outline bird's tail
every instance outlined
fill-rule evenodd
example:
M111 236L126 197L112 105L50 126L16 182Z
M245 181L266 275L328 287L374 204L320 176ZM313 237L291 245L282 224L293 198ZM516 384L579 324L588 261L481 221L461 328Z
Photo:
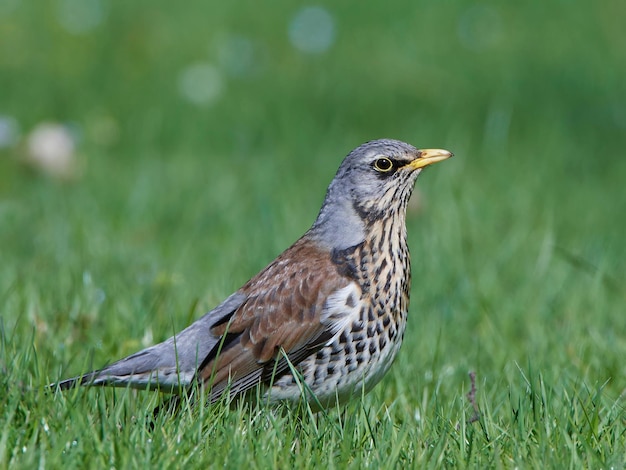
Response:
M89 373L75 377L70 378L57 382L48 385L48 389L57 389L63 391L67 390L83 385L88 385L92 384L95 377L100 371L94 371Z
M162 391L176 392L192 383L196 375L197 369L220 342L221 336L214 335L211 330L214 323L227 321L244 300L244 295L235 293L214 309L206 314L181 332L161 343L138 352L98 370L51 384L49 388L64 390L83 385L95 386L104 385L144 389L148 388L152 389L157 388Z
M219 338L212 335L208 329L203 327L201 319L180 333L161 343L138 352L111 364L101 369L51 384L50 389L66 390L79 386L94 386L103 385L144 389L158 389L165 392L174 392L191 384L196 374L197 368L218 342Z
M142 389L158 389L165 392L174 392L191 384L197 369L203 358L198 355L196 360L192 362L186 359L188 355L180 351L178 355L171 339L165 342L138 352L101 369L51 384L50 388L62 390L67 390L79 386L107 386L128 387Z

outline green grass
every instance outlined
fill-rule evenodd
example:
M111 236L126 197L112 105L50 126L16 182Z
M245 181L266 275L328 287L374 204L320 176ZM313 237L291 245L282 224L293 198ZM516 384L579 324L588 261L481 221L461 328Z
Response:
M0 6L0 115L14 116L25 135L41 121L72 122L81 135L78 152L84 172L72 181L58 181L24 164L25 142L0 150L0 468L113 467L343 468L386 467L620 468L626 465L626 242L626 158L626 100L623 19L626 7L620 3L554 1L468 7L465 2L379 2L361 6L326 4L337 22L337 39L330 51L315 57L297 52L287 41L287 24L299 7L280 1L259 11L258 3L246 1L224 6L188 1L183 8L167 2L105 2L105 20L87 35L71 35L56 22L58 2L6 2ZM400 355L386 378L363 400L315 416L299 407L268 408L258 404L185 408L178 416L158 415L152 432L145 421L161 398L155 393L97 389L46 395L44 384L106 363L166 338L224 299L304 232L314 219L326 188L343 156L357 144L383 136L403 139L418 146L450 148L457 156L422 175L407 223L413 262L413 282L408 331ZM254 45L256 65L248 77L226 77L223 94L209 107L196 106L182 99L177 89L180 70L193 62L206 61L226 70L219 57L219 42L230 34L247 36ZM476 373L478 420L469 396L471 371Z

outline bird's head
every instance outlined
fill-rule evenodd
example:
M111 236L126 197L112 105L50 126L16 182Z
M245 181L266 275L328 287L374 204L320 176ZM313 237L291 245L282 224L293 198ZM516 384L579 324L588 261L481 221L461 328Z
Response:
M416 178L424 167L451 157L452 153L445 150L435 149L421 150L401 141L384 139L368 142L356 148L344 159L328 189L324 203L313 229L323 234L327 245L335 248L352 246L362 238L366 227L381 219L400 216L403 222L407 204L412 192Z

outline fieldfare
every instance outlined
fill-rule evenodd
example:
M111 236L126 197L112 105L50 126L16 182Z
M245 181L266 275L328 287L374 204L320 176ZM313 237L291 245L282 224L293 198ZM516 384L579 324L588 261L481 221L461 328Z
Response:
M328 188L325 199L315 223L302 237L232 295L181 332L161 343L138 352L101 369L51 385L63 390L80 385L105 385L140 388L156 388L162 391L177 393L195 384L204 386L210 401L215 402L226 393L233 398L260 384L262 396L270 402L301 399L303 382L308 401L328 405L345 402L351 395L369 391L386 373L399 349L404 335L408 310L411 273L405 221L406 209L416 179L424 167L451 157L453 153L437 149L419 150L408 144L393 140L377 140L360 145L345 158Z

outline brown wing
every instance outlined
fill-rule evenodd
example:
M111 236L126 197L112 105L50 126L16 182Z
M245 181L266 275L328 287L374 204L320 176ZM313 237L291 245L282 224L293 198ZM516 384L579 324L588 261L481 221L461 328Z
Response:
M328 251L320 248L313 242L301 239L282 254L272 263L242 287L239 292L246 295L246 299L229 320L212 327L212 334L222 336L223 340L208 356L198 370L198 379L212 384L212 400L217 398L230 382L232 394L240 393L260 382L269 379L267 372L272 371L281 348L289 355L291 361L297 363L323 346L332 336L331 331L321 323L321 316L327 297L352 281L340 274ZM287 365L284 360L281 369L286 369Z

